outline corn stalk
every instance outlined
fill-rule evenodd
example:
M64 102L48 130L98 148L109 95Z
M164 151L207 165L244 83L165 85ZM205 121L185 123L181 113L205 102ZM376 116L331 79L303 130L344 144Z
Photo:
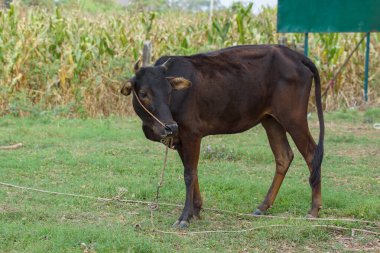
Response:
M150 40L153 45L152 60L157 59L161 55L198 53L243 43L250 44L260 44L277 43L279 36L275 31L276 10L268 8L258 15L251 14L250 7L235 6L234 8L215 12L210 27L208 13L151 12L143 13L127 10L113 14L89 13L78 10L62 10L58 7L53 11L37 8L11 7L9 11L0 10L0 114L27 115L39 114L48 111L60 114L83 117L94 116L123 115L132 112L129 100L118 94L121 82L132 75L132 64L140 57L144 40ZM312 34L310 38L310 56L319 68L323 84L327 84L329 80L361 38L363 34ZM334 88L328 93L324 102L327 109L331 110L342 107L360 106L363 102L364 45L362 45L338 78ZM380 34L373 34L371 44L371 61L369 98L372 105L379 106L380 74ZM287 40L292 47L302 43L304 37L299 34L286 34Z

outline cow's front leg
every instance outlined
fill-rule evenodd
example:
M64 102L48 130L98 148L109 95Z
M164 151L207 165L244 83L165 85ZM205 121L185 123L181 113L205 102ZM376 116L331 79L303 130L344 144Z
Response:
M184 168L184 179L186 187L186 198L184 207L181 215L178 220L174 224L174 226L179 226L180 228L184 228L189 226L189 222L193 215L199 216L199 212L201 207L201 199L199 189L197 174L197 169L200 151L201 138L197 137L187 138L181 140L181 147L177 150L182 160Z

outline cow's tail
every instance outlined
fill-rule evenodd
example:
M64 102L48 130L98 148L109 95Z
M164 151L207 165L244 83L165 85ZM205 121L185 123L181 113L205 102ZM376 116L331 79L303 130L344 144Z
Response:
M321 166L323 158L324 146L323 141L324 143L324 138L325 130L322 105L321 96L321 89L320 78L318 70L312 61L305 57L302 62L310 69L313 74L314 79L315 83L315 97L318 117L320 130L318 143L313 157L312 164L312 171L309 180L310 185L313 187L317 186L321 181Z

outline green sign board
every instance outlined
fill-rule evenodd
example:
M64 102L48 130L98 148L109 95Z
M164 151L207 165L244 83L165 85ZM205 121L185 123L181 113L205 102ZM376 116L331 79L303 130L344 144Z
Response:
M277 32L290 33L321 32L380 32L380 0L278 0Z

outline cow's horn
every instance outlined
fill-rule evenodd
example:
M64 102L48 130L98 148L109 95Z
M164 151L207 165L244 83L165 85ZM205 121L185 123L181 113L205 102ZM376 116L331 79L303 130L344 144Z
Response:
M140 66L140 59L138 59L135 64L134 67L134 73L136 74L140 68L139 64Z
M166 70L168 70L168 64L171 59L172 58L168 58L161 66Z

